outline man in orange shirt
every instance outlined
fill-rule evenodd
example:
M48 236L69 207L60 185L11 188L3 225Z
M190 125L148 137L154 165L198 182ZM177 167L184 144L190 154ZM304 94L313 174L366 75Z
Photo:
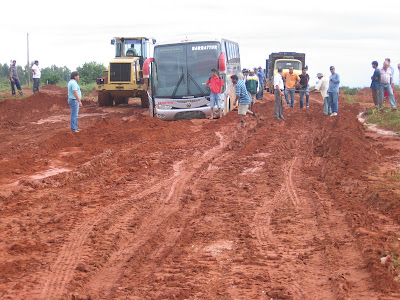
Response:
M291 103L290 101L290 105L293 109L294 105L295 90L295 86L299 83L300 79L298 75L293 73L293 66L289 66L289 72L284 74L283 77L285 81L285 98L288 106L289 104L289 94L290 92Z
M222 79L218 76L217 71L214 67L211 71L212 76L210 77L206 83L206 85L210 90L210 97L211 115L210 119L214 119L214 107L217 106L219 110L219 117L222 118L222 103L221 98L223 90L224 83Z

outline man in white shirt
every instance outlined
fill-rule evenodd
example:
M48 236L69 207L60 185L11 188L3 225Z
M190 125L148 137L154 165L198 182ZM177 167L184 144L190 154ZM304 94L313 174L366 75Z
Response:
M278 68L278 72L273 79L275 92L274 90L275 97L274 116L275 119L280 119L285 120L284 116L283 115L283 106L282 97L284 94L284 85L282 75L282 68Z
M39 92L40 81L41 73L40 69L38 65L39 64L38 60L35 60L33 67L32 65L32 70L33 76L32 74L33 80L33 93Z
M330 115L332 112L332 110L330 106L329 96L327 90L328 92L329 84L329 79L328 77L324 77L322 73L318 73L317 76L319 80L314 90L314 91L318 91L321 93L323 100L323 111L324 115Z

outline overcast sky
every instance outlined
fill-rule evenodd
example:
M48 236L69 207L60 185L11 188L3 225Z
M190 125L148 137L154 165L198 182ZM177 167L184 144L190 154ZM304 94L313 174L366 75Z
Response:
M306 53L306 60L311 78L316 80L316 73L321 72L329 76L329 66L334 65L341 78L341 86L361 87L369 86L372 73L371 62L376 59L381 67L384 58L389 57L395 70L394 83L399 84L399 73L396 66L400 61L400 0L372 1L368 0L358 1L351 0L321 1L310 0L296 1L289 0L281 1L258 0L254 1L216 1L167 0L127 1L80 1L68 2L41 0L32 1L20 0L16 2L8 1L2 4L3 9L0 21L0 64L8 63L14 58L20 66L27 63L27 33L29 33L29 53L30 61L38 59L42 68L54 65L61 67L66 66L72 71L86 62L93 61L107 65L109 60L113 58L114 48L109 44L112 38L118 36L143 36L154 37L159 40L178 35L210 33L229 38L239 43L242 68L264 66L270 52L290 51Z

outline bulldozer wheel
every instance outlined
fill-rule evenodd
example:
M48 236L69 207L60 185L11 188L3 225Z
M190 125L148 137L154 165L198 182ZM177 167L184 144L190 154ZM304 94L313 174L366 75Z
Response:
M98 93L98 100L99 106L112 106L113 104L113 100L110 94L106 92L100 91Z
M148 108L149 106L149 100L147 94L147 93L141 96L141 100L142 108Z

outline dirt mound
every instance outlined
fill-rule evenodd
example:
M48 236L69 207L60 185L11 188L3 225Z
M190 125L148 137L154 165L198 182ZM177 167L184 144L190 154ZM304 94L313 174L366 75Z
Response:
M41 90L57 92L63 93L67 94L67 88L63 88L55 85L46 85L40 88Z
M64 108L68 108L67 100L65 96L55 94L51 95L43 92L39 92L25 98L12 98L6 99L0 103L0 125L2 129L8 126L18 126L28 121L33 122L49 115L53 111L57 111Z

